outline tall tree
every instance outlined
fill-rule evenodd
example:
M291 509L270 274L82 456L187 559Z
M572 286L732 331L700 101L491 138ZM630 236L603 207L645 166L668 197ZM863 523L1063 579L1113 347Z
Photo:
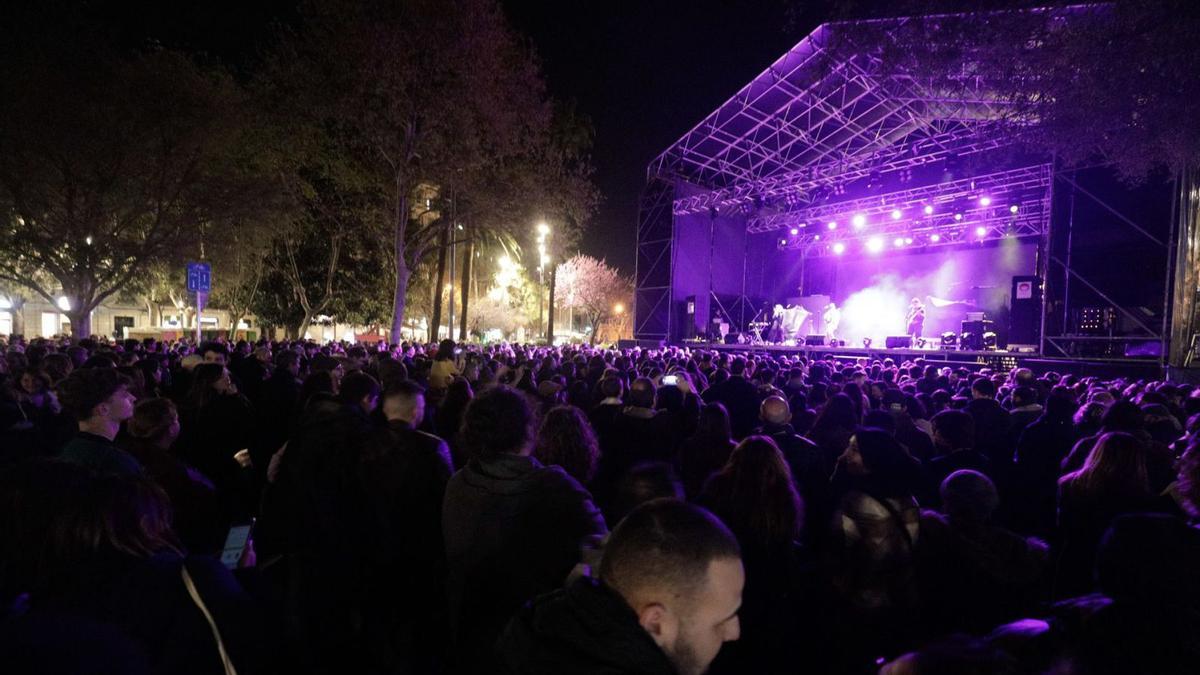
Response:
M153 263L181 264L185 254L197 255L202 226L213 232L248 217L264 205L266 184L256 179L250 129L241 115L245 103L236 84L219 69L199 65L185 55L156 48L125 55L85 36L75 41L26 41L21 50L5 49L0 77L0 279L20 284L54 305L60 293L67 298L73 334L91 335L91 312L106 299L123 290Z
M417 219L413 199L420 186L434 186L442 198L454 193L457 202L489 203L483 196L506 193L505 202L516 204L519 187L503 180L514 172L547 174L536 162L553 157L552 108L532 54L507 25L495 0L466 0L449 4L432 0L346 2L305 4L302 29L283 40L265 79L267 89L301 113L290 122L298 131L286 136L294 150L297 137L311 153L300 165L344 187L363 192L370 207L362 222L347 226L372 227L390 242L394 280L391 338L399 341L412 272L436 246L442 223ZM508 222L529 222L538 208L550 208L542 197L557 184L545 184L524 194L526 217ZM460 205L458 218L467 216Z
M580 310L591 326L589 341L594 344L600 326L612 313L616 304L626 302L631 283L603 261L584 255L576 255L557 266L557 281L556 286L557 300L560 305Z

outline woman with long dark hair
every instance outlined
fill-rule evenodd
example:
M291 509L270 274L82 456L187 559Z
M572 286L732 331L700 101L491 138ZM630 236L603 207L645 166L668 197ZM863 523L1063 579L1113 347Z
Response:
M225 366L213 362L197 365L192 374L192 381L182 421L183 434L179 440L181 456L214 481L233 517L252 513L256 501L253 497L251 469L249 448L254 437L254 410L248 399L239 392Z
M678 462L686 494L689 499L695 499L700 493L709 476L724 466L736 446L732 439L731 424L728 413L722 404L713 402L704 405L701 412L697 431L682 443Z
M861 420L857 413L852 399L844 394L840 393L831 397L823 406L814 421L810 437L822 450L827 461L826 466L832 465L836 459L842 455Z
M586 486L590 484L595 475L600 453L599 444L588 420L581 410L573 406L561 405L553 408L544 416L537 435L533 456L543 464L559 466L582 485Z

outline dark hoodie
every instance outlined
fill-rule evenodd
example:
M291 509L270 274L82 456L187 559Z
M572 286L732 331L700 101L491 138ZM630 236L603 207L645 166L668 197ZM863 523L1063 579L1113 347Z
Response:
M443 529L448 570L447 587L455 651L463 672L489 672L495 640L511 616L521 605L542 594L560 587L581 557L581 548L589 538L600 538L608 531L588 492L558 466L544 466L532 457L503 454L474 459L448 481L443 508Z
M508 625L498 645L502 662L511 675L545 675L565 673L576 675L673 675L675 671L665 655L638 622L635 614L620 596L601 582L590 578L581 578L568 587L540 597L517 614Z

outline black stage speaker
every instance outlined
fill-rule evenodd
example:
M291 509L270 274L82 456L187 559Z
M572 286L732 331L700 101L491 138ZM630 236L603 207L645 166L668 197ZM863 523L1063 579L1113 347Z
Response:
M962 321L961 325L960 342L960 349L979 351L985 349L985 333L993 333L993 339L994 341L993 321L985 319L984 320L966 321Z
M903 348L905 349L912 348L912 336L887 336L885 342L885 347L888 349L894 349Z
M732 345L739 344L740 337L740 333L736 332L730 332L725 335L723 340L724 344L728 345Z
M1036 276L1014 276L1012 280L1010 322L1007 342L1009 346L1020 345L1032 346L1040 343L1042 291L1040 278Z
M693 295L685 297L683 309L682 334L682 339L687 340L691 340L697 338L696 315L696 296Z
M823 346L825 343L826 335L807 335L804 340L804 344L808 346Z

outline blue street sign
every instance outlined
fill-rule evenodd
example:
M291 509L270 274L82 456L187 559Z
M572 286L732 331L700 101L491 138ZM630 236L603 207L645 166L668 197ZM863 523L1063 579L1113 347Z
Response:
M188 292L209 292L211 289L211 267L209 263L203 262L187 263L187 288Z

